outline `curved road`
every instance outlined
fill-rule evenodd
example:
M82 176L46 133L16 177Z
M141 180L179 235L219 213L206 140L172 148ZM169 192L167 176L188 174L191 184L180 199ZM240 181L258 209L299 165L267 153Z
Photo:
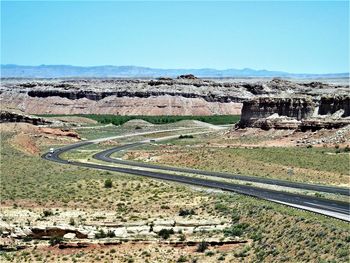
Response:
M97 140L93 141L86 141L62 147L54 151L54 153L47 153L42 156L44 159L64 164L69 164L84 167L105 170L118 172L142 176L188 184L234 192L251 196L271 201L314 212L330 216L347 221L350 221L349 203L310 196L260 188L252 186L236 184L186 176L178 175L174 175L166 173L128 168L114 167L106 165L89 163L85 163L65 160L60 157L62 153L81 147L96 143ZM116 148L120 150L129 148L141 144L138 143L134 144L129 144L119 147L112 148L108 151L114 150L110 154L116 151ZM109 154L105 150L101 156L97 155L94 156L97 158L101 157L101 160L106 161L102 157Z
M276 179L256 177L254 176L249 176L234 174L219 172L213 172L209 171L186 168L166 166L159 165L118 159L110 157L113 153L135 147L140 146L145 144L147 142L135 142L137 143L132 143L121 146L115 147L93 155L93 158L108 162L137 167L147 168L170 171L189 173L199 175L218 177L222 178L253 182L280 186L300 189L314 191L330 193L343 195L350 196L350 189L338 187L320 185L316 184L311 184L288 181Z

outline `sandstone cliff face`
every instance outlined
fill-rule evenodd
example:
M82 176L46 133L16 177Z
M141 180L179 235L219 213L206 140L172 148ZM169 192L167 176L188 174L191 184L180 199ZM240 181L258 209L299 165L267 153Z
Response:
M244 102L242 110L241 119L238 126L241 128L250 127L269 129L273 128L278 129L298 129L303 131L308 130L328 129L344 127L346 125L350 124L349 111L349 103L350 97L345 95L336 95L318 98L306 97L292 97L288 98L282 97L261 97Z
M325 84L316 82L308 83L300 83L278 79L268 80L211 80L199 79L193 76L186 75L175 79L170 78L148 79L71 79L61 80L57 79L47 80L27 80L3 79L0 88L0 99L3 108L19 109L27 114L109 114L132 115L188 115L241 114L242 102L263 96L276 97L288 97L299 95L315 97L321 94L333 94L335 90L339 93L346 93L348 87ZM288 106L289 101L285 101L264 108L260 114L262 116L267 116L276 112L283 115L302 118L308 110L296 102ZM259 105L255 111L252 103L252 111L259 112ZM248 109L243 116L250 114Z
M350 116L350 96L342 95L344 96L330 96L322 97L320 101L319 109L318 113L320 114L318 115L324 115L333 114L340 110L343 110L344 112L342 116L342 117L346 117Z
M208 102L201 98L185 98L178 96L155 96L147 98L110 96L96 101L85 98L73 100L55 96L43 98L39 97L30 97L25 94L2 94L2 103L10 108L20 109L28 114L105 114L128 115L239 115L241 111L242 103L238 103L232 102L228 103Z
M253 126L259 123L255 124L258 120L266 118L274 114L278 114L278 116L282 116L289 117L299 120L304 119L310 117L313 113L315 106L314 102L309 98L280 98L260 97L243 103L242 113L241 114L240 127L248 127Z

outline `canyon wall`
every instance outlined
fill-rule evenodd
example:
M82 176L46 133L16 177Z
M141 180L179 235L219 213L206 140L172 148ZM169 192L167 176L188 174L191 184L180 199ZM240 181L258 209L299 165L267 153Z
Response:
M336 84L327 84L319 82L299 82L277 79L267 80L199 79L191 75L185 75L174 79L170 78L148 79L15 79L2 79L0 89L0 97L2 109L19 110L27 114L107 114L130 115L240 115L244 103L241 122L242 126L249 126L257 119L267 117L275 113L300 120L308 117L315 107L314 103L323 95L346 94L349 87ZM336 100L330 101L323 98L320 103L320 111L328 114L336 111L341 108L345 108L345 115L349 115L349 110L343 100Z
M77 99L69 99L56 96L40 97L32 97L22 93L10 94L2 93L0 97L3 104L12 109L19 109L28 114L104 114L127 115L239 115L241 111L242 103L228 102L229 103L209 102L201 98L186 98L179 96L152 96L147 98L133 97L126 97L108 96L99 100L93 100L85 98Z
M311 98L281 98L261 97L244 102L242 110L240 123L240 127L247 127L254 126L254 123L260 119L266 118L274 114L278 114L278 116L282 116L289 117L299 120L304 119L310 117L313 113L315 108L315 104Z
M344 126L350 124L349 111L349 107L350 95L335 95L332 96L319 97L302 96L304 97L261 97L249 100L244 102L243 105L241 117L238 127L242 128L251 127L266 129L288 129L313 130L339 128Z

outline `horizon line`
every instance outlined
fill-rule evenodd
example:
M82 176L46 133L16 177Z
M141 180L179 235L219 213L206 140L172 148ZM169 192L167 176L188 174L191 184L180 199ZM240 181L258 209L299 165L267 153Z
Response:
M11 63L7 63L5 64L0 64L0 67L7 66L33 67L48 66L63 66L76 67L83 68L106 67L132 67L149 69L158 70L212 70L221 71L234 70L243 71L245 70L260 71L275 72L288 74L293 75L318 75L341 74L350 74L350 70L346 72L336 72L316 73L304 73L306 72L301 73L289 72L281 70L258 69L251 68L247 67L243 68L228 68L220 69L208 67L198 68L172 68L150 67L146 66L128 65L107 65L109 64L83 66L79 65L65 64L47 64L33 65L15 64Z

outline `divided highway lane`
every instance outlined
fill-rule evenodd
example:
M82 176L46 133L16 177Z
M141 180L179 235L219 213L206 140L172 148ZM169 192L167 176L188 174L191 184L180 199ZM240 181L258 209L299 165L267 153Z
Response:
M70 150L89 145L95 143L92 141L87 141L63 147L53 152L55 153L47 153L42 156L44 159L64 164L69 164L84 167L105 170L118 172L148 177L176 182L193 185L230 191L280 203L294 207L330 216L347 221L350 221L349 203L345 202L324 199L315 197L296 194L260 188L251 186L234 184L230 183L209 180L178 175L174 175L160 172L146 171L129 168L113 167L106 165L68 161L60 158L61 154Z
M130 161L113 158L111 156L113 153L135 147L140 146L148 142L138 142L136 143L132 143L121 146L116 147L98 153L93 156L93 158L104 161L109 162L137 167L147 168L170 171L189 173L193 174L209 176L246 181L286 187L296 188L298 189L315 191L324 192L343 195L350 196L350 189L337 187L328 186L313 184L301 183L289 181L275 179L254 177L255 176L249 176L226 173L220 172L214 172L194 169L177 167L165 166L153 164Z

